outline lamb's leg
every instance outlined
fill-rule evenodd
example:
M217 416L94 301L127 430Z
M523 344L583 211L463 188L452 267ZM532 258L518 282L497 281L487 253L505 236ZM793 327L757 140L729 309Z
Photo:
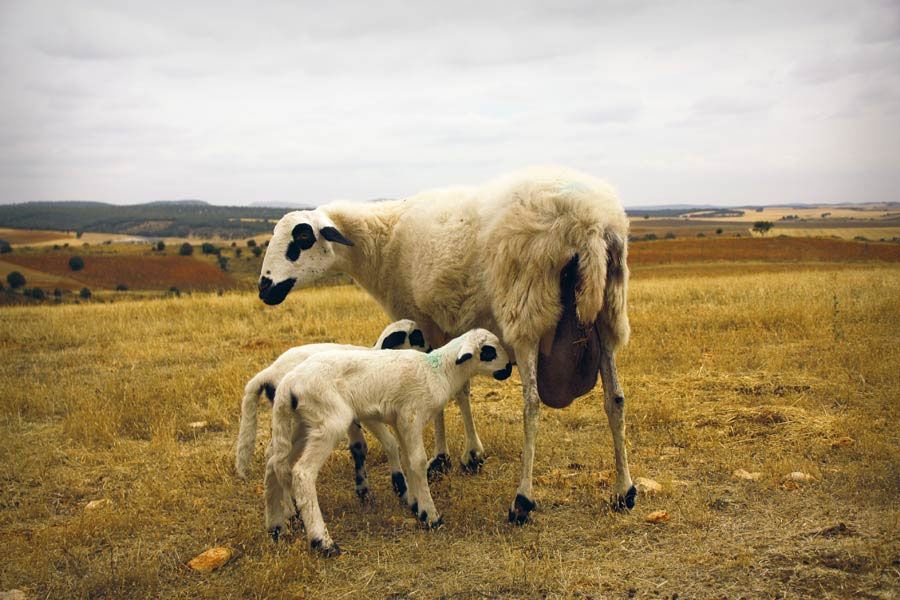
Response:
M349 449L354 462L355 474L355 490L357 495L361 502L368 502L370 499L370 492L367 478L366 461L368 449L360 423L354 420L348 429Z
M330 537L319 506L316 488L316 482L319 471L346 430L345 424L335 427L330 423L315 431L310 431L303 453L293 468L293 496L301 512L311 548L328 557L337 556L340 552L340 548Z
M291 466L295 464L304 449L306 434L306 426L300 421L294 418L291 445L286 461L282 462L277 456L269 456L267 460L264 484L266 511L266 527L274 541L278 540L284 528L285 515L291 516L292 524L296 524L298 512L291 493ZM270 443L269 450L273 449Z
M540 400L537 385L537 346L515 351L523 386L524 406L523 410L524 436L521 477L516 496L510 508L508 516L509 522L521 525L528 520L530 512L536 507L536 503L532 500L532 475L536 438L539 420Z
M416 422L411 424L398 421L398 435L400 439L401 451L406 457L406 461L409 467L407 473L411 489L416 499L416 503L411 507L418 519L430 528L436 528L442 525L443 521L434 504L428 484L426 467L427 457L422 438L422 427Z
M255 377L246 384L241 405L241 414L239 432L236 447L235 469L238 476L244 480L247 476L248 466L252 458L257 430L257 413L260 391L260 384Z
M470 387L467 382L462 390L457 394L455 399L458 405L465 429L466 439L466 449L461 458L461 467L464 472L472 474L480 472L484 463L484 449L481 441L478 435L472 415L470 403Z
M364 425L379 441L386 455L391 471L391 475L392 487L401 500L407 502L407 485L400 458L400 453L397 440L383 423L376 421L365 421Z
M633 508L635 504L636 490L632 483L629 471L625 441L624 404L625 398L617 376L617 371L612 351L604 344L602 350L600 372L604 390L604 405L613 439L616 473L616 479L612 507L616 510L627 510Z
M444 414L442 409L434 418L434 427L435 455L428 465L427 470L428 479L433 481L441 478L443 474L450 472L452 466L446 441L446 436Z

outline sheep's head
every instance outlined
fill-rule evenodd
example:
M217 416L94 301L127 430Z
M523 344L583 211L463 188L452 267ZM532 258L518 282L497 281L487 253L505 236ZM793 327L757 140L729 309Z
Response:
M492 375L497 380L507 379L511 373L511 364L508 356L497 336L485 329L473 329L462 336L462 344L457 353L456 364L459 365L471 360L477 373Z
M422 332L419 328L416 322L408 319L405 319L392 323L384 329L376 343L375 349L414 349L422 352L426 352L427 345Z
M317 280L330 270L335 261L333 244L354 245L336 227L329 217L319 210L292 211L280 219L275 228L264 258L259 283L259 296L266 304L276 305L282 302L286 296L296 284L303 285Z

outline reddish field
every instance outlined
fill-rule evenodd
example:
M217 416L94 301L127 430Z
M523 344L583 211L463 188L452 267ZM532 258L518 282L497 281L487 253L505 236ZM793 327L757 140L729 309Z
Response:
M67 265L71 255L55 253L50 254L20 255L8 254L3 257L5 261L39 271L62 276L82 282L89 287L114 288L119 284L126 284L130 289L153 290L166 290L173 286L183 290L211 290L235 287L235 281L218 267L189 257L175 256L146 256L88 255L84 257L85 268L75 273Z
M826 261L830 262L876 260L894 262L900 261L900 245L888 243L866 243L851 241L813 238L747 238L664 240L630 243L628 262L633 265L719 261Z

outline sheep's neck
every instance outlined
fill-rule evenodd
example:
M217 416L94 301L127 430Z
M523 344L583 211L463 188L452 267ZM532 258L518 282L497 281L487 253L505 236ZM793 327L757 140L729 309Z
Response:
M377 299L382 301L387 295L387 291L381 288L390 280L382 273L385 260L385 250L396 222L403 211L403 201L386 201L369 203L338 203L322 207L323 211L332 219L339 230L354 243L353 247L333 243L337 259L332 270L345 273Z
M443 380L447 381L448 398L457 394L472 377L472 373L469 365L465 363L461 365L456 365L456 359L459 353L460 341L455 339L444 346L433 351L425 356L425 360L430 364L433 369L441 373Z

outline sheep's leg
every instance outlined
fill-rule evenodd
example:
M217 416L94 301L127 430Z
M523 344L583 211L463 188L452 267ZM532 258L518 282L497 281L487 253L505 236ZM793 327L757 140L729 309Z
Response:
M524 437L521 477L516 496L510 508L508 516L509 522L521 525L528 521L529 513L537 506L532 497L532 475L536 438L538 428L540 405L540 400L537 384L537 346L525 349L516 349L516 355L523 386L524 405L523 409Z
M348 429L349 449L354 462L355 474L355 490L358 498L364 503L370 501L370 491L367 478L366 459L368 451L368 447L360 423L354 420Z
M418 515L418 501L416 493L418 489L412 485L412 469L409 460L408 448L405 444L403 437L399 433L399 429L394 430L398 432L399 444L399 455L403 471L406 474L408 487L405 500L407 505L417 517Z
M316 431L310 432L303 453L293 468L293 491L294 499L300 509L307 532L307 537L311 548L328 557L339 555L341 550L328 533L317 498L316 482L320 469L346 430L346 425L335 427L331 423Z
M391 471L391 475L392 487L401 500L407 502L407 485L401 462L399 448L397 440L390 432L387 426L380 422L374 421L364 421L364 426L378 439L386 455Z
M304 423L294 419L291 446L286 462L281 463L277 457L269 456L267 460L264 484L266 511L266 526L273 540L277 541L284 527L285 515L291 515L292 525L302 526L302 522L296 523L299 514L291 493L291 465L294 465L304 450L306 434L306 429ZM273 448L270 443L269 450Z
M625 440L624 406L625 400L623 392L618 380L617 371L612 351L604 343L602 350L600 372L604 390L604 405L613 439L616 476L612 506L614 510L629 510L635 506L636 489L633 485L629 470Z
M449 473L452 467L446 440L444 413L442 409L434 418L434 425L435 455L428 465L427 470L428 479L432 481L439 479L446 473Z
M293 426L292 447L289 456L289 460L288 464L292 467L298 461L304 450L306 440L307 430L305 423L300 419L294 417ZM284 505L286 513L291 515L290 522L292 530L299 530L303 528L302 518L299 510L293 498L291 491L291 471L287 471L284 475L288 476L288 483L283 486L284 490Z
M418 519L430 528L436 528L442 525L443 521L434 504L428 484L426 467L427 456L422 439L422 428L417 421L412 424L403 424L398 422L398 436L400 440L402 454L406 456L408 467L407 474L411 489L416 499L416 503L411 507Z
M456 399L464 425L466 438L466 449L461 458L461 467L464 472L471 474L480 472L484 463L484 449L481 441L478 435L472 415L470 403L470 387L467 382L461 391L456 395Z

